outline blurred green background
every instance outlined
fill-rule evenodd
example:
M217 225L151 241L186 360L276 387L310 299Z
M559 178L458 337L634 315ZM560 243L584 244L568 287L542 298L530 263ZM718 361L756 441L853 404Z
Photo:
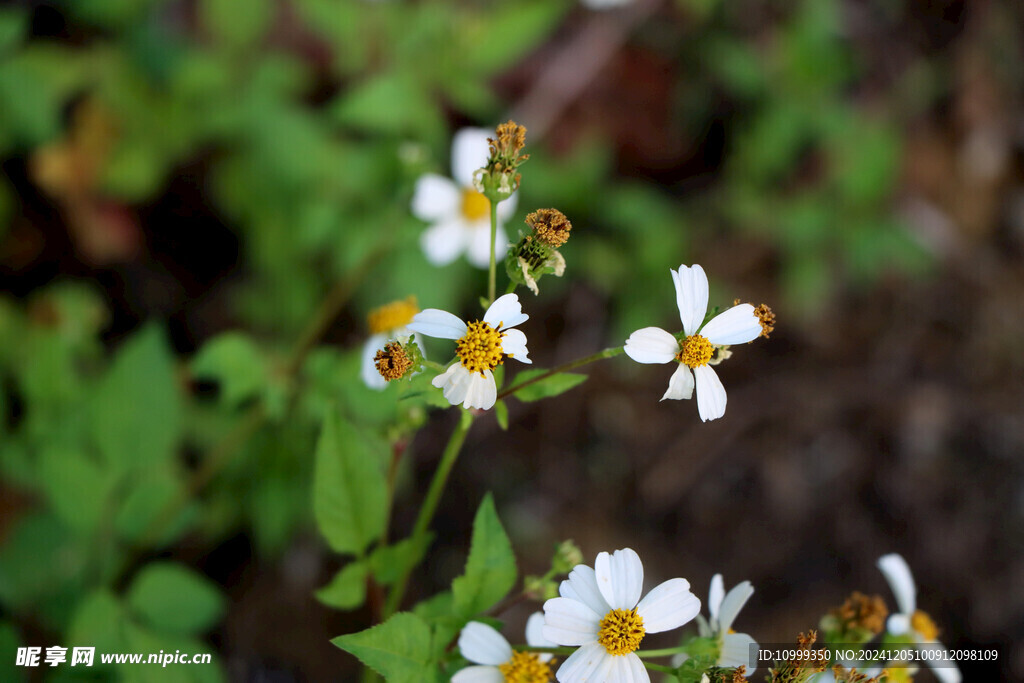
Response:
M713 572L756 585L741 628L763 642L788 642L854 589L890 595L873 562L884 552L901 552L915 569L922 607L935 616L947 646L1000 648L1000 662L965 670L967 680L1024 679L1024 415L1024 267L1024 10L1019 3L940 0L639 0L620 10L596 13L572 0L92 0L22 1L0 6L0 676L18 681L17 645L94 644L109 651L213 650L217 667L88 670L92 679L348 680L356 667L328 638L368 626L369 612L330 610L312 596L343 564L314 532L310 499L314 444L325 411L336 409L376 440L425 421L425 414L361 385L358 360L370 309L413 294L422 306L472 314L487 277L461 260L443 270L429 264L418 247L425 225L408 211L414 182L425 172L448 174L450 137L462 126L491 126L511 116L527 126L529 154L511 235L534 208L557 206L574 222L564 279L545 278L539 298L523 292L532 359L547 367L619 343L639 326L678 326L668 268L698 262L710 275L713 303L768 302L780 317L771 340L738 350L721 372L731 400L725 419L704 425L689 402L657 403L671 373L621 358L595 367L587 384L553 401L512 405L508 433L487 416L475 425L439 513L436 543L416 591L423 598L459 574L475 505L492 490L526 573L543 573L554 542L574 537L587 555L630 545L649 563L649 580L683 575L703 594ZM394 526L406 530L455 416L436 413L406 449ZM45 674L60 681L80 673L62 666Z

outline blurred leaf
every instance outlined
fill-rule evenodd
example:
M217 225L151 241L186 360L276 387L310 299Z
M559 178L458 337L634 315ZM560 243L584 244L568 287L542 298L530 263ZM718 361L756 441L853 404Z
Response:
M195 503L191 502L178 512L177 516L169 519L162 518L169 505L183 499L183 486L177 474L166 467L159 467L147 471L132 480L130 488L120 504L115 520L115 528L123 539L134 542L143 541L143 535L157 531L155 525L159 522L161 533L157 538L144 539L157 544L168 544L185 531L191 521L195 519L196 509Z
M64 0L64 4L68 6L71 12L89 21L113 28L124 27L143 20L144 16L151 6L163 0L90 0L83 2L76 0Z
M39 456L39 482L55 514L71 528L82 533L87 534L95 530L112 504L110 496L117 481L96 463L75 450L67 450L51 447L43 450Z
M474 519L472 539L464 574L453 581L452 588L455 612L468 618L485 611L507 595L516 582L517 572L515 559L510 542L498 518L492 496L488 493L482 502Z
M499 400L494 404L496 420L499 426L503 431L507 431L509 423L508 407L504 400Z
M227 332L208 341L196 355L191 364L192 373L198 378L215 380L220 386L223 400L228 406L236 406L246 399L259 394L267 383L268 375L264 358L251 338L240 332Z
M97 652L120 652L125 650L123 631L124 624L127 620L120 600L106 588L100 588L85 596L77 605L66 635L66 642L71 645L95 647ZM94 662L97 666L101 663L97 653Z
M0 549L0 603L12 608L23 609L33 604L38 612L40 601L52 598L65 599L63 594L69 586L78 588L85 565L84 549L63 524L52 517L40 513L16 521Z
M452 46L456 51L452 58L464 68L471 69L482 76L489 76L509 66L535 46L549 34L566 11L566 5L548 0L521 0L515 3L498 3L490 13L477 20L469 20L455 32L456 43Z
M369 574L369 564L364 560L351 561L338 572L328 584L315 592L317 599L325 605L341 610L352 610L362 605L366 597L366 580Z
M530 402L560 395L585 381L588 376L576 373L559 373L533 383L517 391L512 395L524 402ZM543 374L549 370L537 369L519 373L515 378L513 386L521 383Z
M409 537L390 545L375 548L369 559L370 564L375 578L381 584L389 584L398 579L403 567L417 566L422 560L426 550L433 538L433 534L427 534L419 543L415 543L413 538Z
M22 642L13 624L7 621L0 621L0 652L6 653L0 660L0 680L9 681L24 681L26 676L26 670L22 667L15 666L16 659L14 654Z
M385 622L367 630L334 638L331 642L340 648L356 656L366 665L385 677L391 683L418 683L430 679L434 661L431 644L431 634L428 625L419 617L411 613L403 612L394 615Z
M379 537L386 523L386 484L382 468L385 455L374 448L375 442L363 439L348 422L339 416L327 414L316 453L316 468L314 478L314 511L319 528L333 550L342 553L362 554L368 545Z
M217 586L207 578L182 565L166 562L154 562L143 567L136 576L126 594L127 605L149 625L159 630L182 634L200 634L210 629L221 617L225 608L225 600Z
M156 466L172 457L179 433L181 412L171 353L158 326L150 324L126 341L117 354L110 369L97 388L92 399L93 435L102 455L111 467L121 470Z
M218 40L232 47L240 47L250 45L258 41L266 32L274 17L277 4L272 0L246 0L244 4L234 0L200 0L200 20L204 28Z
M163 181L166 163L164 158L153 145L131 141L126 141L118 146L104 166L102 183L104 189L116 197L129 201L141 201L154 195Z
M21 40L26 33L28 26L28 21L29 17L26 11L21 8L0 8L0 51L4 51L13 46Z
M437 120L436 107L417 82L397 74L390 73L372 77L342 95L331 107L332 116L342 124L366 132L388 134L417 133L430 132Z

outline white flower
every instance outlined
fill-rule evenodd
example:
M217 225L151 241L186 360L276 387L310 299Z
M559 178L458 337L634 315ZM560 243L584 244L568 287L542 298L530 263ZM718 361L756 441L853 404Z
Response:
M557 680L562 683L589 681L628 681L642 683L650 680L642 661L635 653L646 633L657 633L677 628L694 618L700 610L700 601L689 589L689 583L683 578L671 579L655 587L641 600L643 577L642 563L634 551L628 548L598 555L593 569L585 565L577 565L560 585L560 596L544 603L545 620L543 637L562 646L580 646L557 670Z
M470 622L462 630L458 642L463 657L477 665L464 668L451 677L452 683L503 683L507 681L527 681L538 683L546 683L550 680L551 672L548 662L553 655L544 653L515 652L502 635L492 627L480 622ZM551 647L555 645L543 637L544 618L539 612L529 616L526 626L526 640L528 645L538 647Z
M733 668L741 666L748 667L745 674L748 678L757 668L750 668L750 659L751 645L756 651L757 643L749 634L733 632L732 624L739 612L754 592L750 581L743 581L725 593L722 574L716 574L712 580L709 592L708 607L710 618L709 624L711 635L719 639L721 646L720 656L717 663L718 667Z
M633 332L625 343L625 354L639 363L667 363L675 360L679 364L662 399L688 399L692 397L696 378L697 401L699 414L703 422L724 416L727 400L726 393L717 375L708 363L713 358L715 346L745 343L756 339L763 330L751 304L743 303L726 310L702 326L708 303L708 280L700 265L689 267L681 265L677 271L670 270L675 286L677 303L685 337L681 342L670 333L658 327L648 327Z
M472 265L481 268L488 268L490 260L490 201L474 187L473 177L475 171L487 163L489 152L487 140L495 132L477 128L467 128L456 132L452 142L452 179L436 174L426 174L417 180L411 205L413 215L432 224L421 236L421 246L427 259L434 265L448 265L464 252ZM498 225L494 248L497 259L501 259L507 246L508 239L502 225L515 211L517 196L513 195L499 203L497 209Z
M464 322L453 314L437 309L427 309L415 315L408 329L433 337L458 340L456 352L460 360L432 380L432 385L443 389L444 397L453 405L461 403L467 408L489 409L496 403L497 387L492 371L506 356L525 363L532 363L528 356L525 333L512 328L528 320L529 316L523 313L517 295L507 294L496 299L486 311L482 321Z
M944 666L951 663L947 658L942 656L946 648L937 640L938 630L931 617L916 608L916 587L911 571L905 560L898 554L892 553L878 559L877 565L886 578L895 597L900 612L890 615L887 624L887 631L894 636L909 635L917 644L919 648L935 651L936 656L925 658L931 666L937 679L944 683L960 683L962 676L956 665Z
M394 301L371 311L367 318L371 335L364 344L361 356L361 377L368 388L382 390L387 386L387 382L378 371L375 362L375 354L384 347L387 342L409 337L413 338L422 353L423 347L421 338L408 328L418 310L415 297L410 297L405 300Z

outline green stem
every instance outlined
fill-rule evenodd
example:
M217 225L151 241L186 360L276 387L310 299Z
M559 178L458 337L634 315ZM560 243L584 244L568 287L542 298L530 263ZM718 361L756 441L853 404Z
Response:
M435 513L448 478L475 417L472 411L462 410L458 425L452 433L446 446L418 515L411 535L414 547L418 547L426 535ZM383 613L385 620L397 610L404 595L413 567L411 565L404 568L400 577L389 594Z
M676 669L672 667L668 666L659 665L647 662L643 662L645 667L650 670L673 675L675 674Z
M653 658L669 656L685 652L685 647L675 647L673 648L667 648L655 650L640 650L636 652L637 656L644 658Z
M619 355L624 351L624 347L612 347L585 357L559 365L546 372L531 378L502 391L497 396L498 400L518 391L523 388L552 376L602 359L609 358Z
M489 303L493 303L496 297L496 264L495 247L497 232L497 201L489 199L490 209L490 251L489 274L488 297Z
M507 294L514 293L518 285L514 280L510 280L505 292Z

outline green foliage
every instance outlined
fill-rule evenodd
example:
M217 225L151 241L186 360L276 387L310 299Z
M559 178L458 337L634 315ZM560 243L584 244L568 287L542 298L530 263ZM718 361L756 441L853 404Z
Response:
M206 343L193 359L191 365L192 372L197 378L215 380L220 386L222 400L229 406L235 406L250 398L259 395L268 383L268 373L265 361L258 347L252 339L238 332L229 332L218 336Z
M489 493L481 503L474 520L471 546L464 573L452 582L453 607L456 614L466 618L485 611L507 595L514 585L517 577L516 563L511 544L497 515L492 497Z
M352 610L363 604L366 596L366 580L370 572L370 564L366 561L358 560L349 563L339 571L327 585L316 591L315 596L324 604L342 610Z
M128 589L126 596L127 604L138 617L149 626L158 630L189 635L200 635L218 621L224 610L224 600L217 588L207 579L181 565L161 562L148 564L138 574Z
M523 402L531 402L546 398L555 397L579 385L587 379L587 375L575 373L560 373L536 381L529 385L514 392L514 396ZM543 374L548 371L542 369L520 372L515 379L515 383L520 384Z
M411 613L398 613L383 623L361 632L337 637L331 641L335 645L359 658L364 664L386 677L388 681L395 683L411 683L433 679L436 668L430 628L423 619Z

